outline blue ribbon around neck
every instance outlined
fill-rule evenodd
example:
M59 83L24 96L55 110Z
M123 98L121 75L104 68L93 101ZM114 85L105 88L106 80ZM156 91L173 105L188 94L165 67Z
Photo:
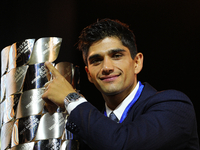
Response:
M133 99L128 105L124 111L120 120L119 123L122 123L127 116L132 106L133 106L140 96L144 87L144 86L139 80L139 87ZM104 110L104 115L107 116L106 110L105 112Z

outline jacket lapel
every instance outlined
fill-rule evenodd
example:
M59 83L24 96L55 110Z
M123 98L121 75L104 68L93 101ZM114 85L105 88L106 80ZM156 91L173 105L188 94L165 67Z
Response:
M157 93L157 90L153 88L150 84L146 83L144 83L144 87L142 92L139 98L134 105L133 105L124 121L122 122L124 123L129 122L130 124L130 120L133 120L134 116L137 115L136 110L138 107L142 108L145 102L149 100L148 99ZM142 107L139 106L142 105Z

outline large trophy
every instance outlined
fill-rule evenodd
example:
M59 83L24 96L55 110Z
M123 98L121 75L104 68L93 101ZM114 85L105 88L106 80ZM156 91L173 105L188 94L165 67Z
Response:
M46 38L41 38L37 40L33 39L27 39L23 41L15 43L3 49L1 53L1 99L0 103L1 109L1 150L79 150L79 144L74 135L65 129L65 124L67 120L67 112L58 108L54 108L55 111L50 113L48 108L42 97L42 96L45 91L44 85L51 79L51 73L45 68L44 62L48 61L53 63L58 56L61 45L62 39L55 37L50 37ZM78 92L79 89L79 71L78 67L68 62L61 62L55 65L58 70L72 85Z

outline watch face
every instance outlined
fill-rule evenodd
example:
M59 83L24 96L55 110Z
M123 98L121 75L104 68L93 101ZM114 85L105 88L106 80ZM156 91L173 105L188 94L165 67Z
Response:
M80 99L80 95L76 93L70 93L68 96L68 97L70 101L74 101L78 99L79 97Z

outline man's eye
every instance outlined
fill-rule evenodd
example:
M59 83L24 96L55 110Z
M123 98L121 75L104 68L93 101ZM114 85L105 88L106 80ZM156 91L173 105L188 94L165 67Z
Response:
M100 63L101 60L99 59L94 59L90 61L90 64L96 65Z
M116 54L115 55L114 53L113 58L118 58L122 57L122 54L118 53Z

